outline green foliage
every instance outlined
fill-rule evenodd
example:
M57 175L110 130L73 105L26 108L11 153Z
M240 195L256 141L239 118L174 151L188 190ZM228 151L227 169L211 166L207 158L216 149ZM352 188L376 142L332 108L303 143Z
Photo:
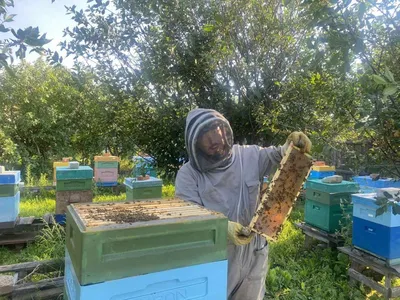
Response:
M376 197L375 196L376 201L375 204L380 207L376 210L376 217L383 214L389 210L390 209L394 216L395 215L400 214L400 192L396 193L398 194L393 195L385 191L382 196Z
M16 145L9 136L6 135L4 131L0 128L0 163L6 167L6 169L10 169L19 165L20 161L20 157Z
M46 34L40 35L38 27L34 27L30 26L25 29L20 29L16 30L10 27L9 23L14 21L15 14L8 14L7 8L14 6L14 0L2 0L0 3L0 33L11 32L14 38L0 39L0 46L1 50L0 57L0 69L5 68L12 73L12 71L9 67L9 62L14 62L13 49L16 48L15 55L17 58L24 59L28 50L44 54L49 52L42 47L51 41L46 38Z
M300 230L296 229L292 222L298 222L304 219L304 206L298 205L292 213L288 221L284 223L283 229L276 243L271 243L270 246L269 262L270 268L266 281L266 286L267 294L265 299L356 299L366 299L366 296L359 290L349 286L346 274L349 263L347 256L328 249L322 249L318 247L311 250L304 249L304 235Z
M30 165L32 175L37 177L48 171L53 161L58 160L62 157L79 157L81 161L86 162L107 147L109 138L106 130L111 122L103 119L107 108L102 104L108 101L90 75L81 74L79 78L60 66L52 67L39 59L34 65L23 64L13 69L14 74L4 73L0 75L0 106L4 108L0 111L1 126L0 135L0 142L5 146L0 154L0 159L5 162L20 162L22 170L26 171L27 166Z

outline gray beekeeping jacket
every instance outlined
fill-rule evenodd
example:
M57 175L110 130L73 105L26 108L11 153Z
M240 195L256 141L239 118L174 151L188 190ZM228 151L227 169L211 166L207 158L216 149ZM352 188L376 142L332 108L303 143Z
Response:
M182 199L194 202L207 208L224 214L231 221L237 222L245 226L249 225L259 200L260 185L265 175L270 174L272 170L282 160L281 147L268 147L232 145L232 131L228 121L220 114L214 110L202 109L195 109L190 112L186 120L185 139L186 146L189 156L189 162L183 165L176 176L176 196ZM265 291L265 279L268 268L268 247L266 239L257 234L250 244L243 246L236 246L228 241L228 300L263 300ZM207 160L196 147L197 136L213 119L223 123L226 131L226 137L230 150L226 157L219 162Z

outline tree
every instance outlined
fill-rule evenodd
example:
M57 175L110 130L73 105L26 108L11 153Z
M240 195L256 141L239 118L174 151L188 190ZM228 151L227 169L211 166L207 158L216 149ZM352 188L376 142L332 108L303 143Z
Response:
M51 161L69 156L81 156L86 159L102 151L107 137L101 134L106 124L101 123L103 108L101 104L106 99L90 77L86 76L85 80L75 77L67 70L61 66L53 67L40 60L32 65L23 63L17 67L12 67L12 74L7 72L0 75L0 108L1 130L6 138L5 140L10 146L15 145L21 158L22 164L33 163L33 171L37 174L41 172L45 173L49 168ZM92 134L97 138L90 138Z
M271 119L274 102L278 101L281 87L278 83L286 82L292 73L298 71L303 45L310 31L307 25L307 11L299 8L299 0L284 4L280 1L261 2L257 1L158 1L99 1L89 3L88 10L78 10L73 6L68 9L77 25L71 29L67 28L65 32L71 39L61 45L69 55L82 58L90 64L103 83L109 85L112 90L123 94L137 110L136 120L129 124L135 145L157 158L157 165L175 172L184 153L183 129L187 112L196 106L218 109L229 119L234 130L236 142L268 144L273 138L272 130L266 130L259 118L261 109L265 117Z
M46 34L40 35L38 27L33 28L32 26L25 29L20 29L16 30L8 26L10 22L12 22L15 15L7 13L7 7L14 7L14 0L2 0L0 3L0 33L11 32L14 38L0 39L0 46L1 50L0 57L0 69L4 67L10 71L8 64L14 62L13 48L18 48L15 52L15 56L20 59L25 58L27 49L30 49L35 52L42 53L52 53L48 49L47 51L42 47L51 41L46 38Z

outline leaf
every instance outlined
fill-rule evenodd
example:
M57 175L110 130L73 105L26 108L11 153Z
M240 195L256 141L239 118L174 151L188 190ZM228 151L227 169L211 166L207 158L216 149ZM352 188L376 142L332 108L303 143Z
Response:
M400 205L399 205L395 203L394 203L392 207L393 209L392 211L394 215L396 215L400 214Z
M10 22L15 21L13 19L16 15L17 14L12 14L7 16L6 16L4 20L4 22Z
M363 39L359 38L357 38L355 45L355 53L361 53L364 49L364 44Z
M376 197L375 200L376 198L375 204L379 206L386 205L388 203L388 199L384 197Z
M398 89L398 86L396 85L391 85L389 86L388 86L383 90L383 94L386 96L390 96L396 93Z
M366 5L363 1L361 4L360 2L358 13L358 17L360 21L363 17L366 10Z
M16 56L21 59L25 58L26 54L26 50L27 50L26 46L22 44L16 52Z
M380 76L373 74L372 77L376 84L377 83L379 85L386 85L387 83L385 79Z
M385 76L390 82L394 83L395 81L393 74L386 66L385 71Z
M377 216L384 214L387 210L387 206L385 206L387 205L383 206L377 209L376 212L376 216L374 217L379 217Z
M59 60L59 55L57 51L55 51L52 57L52 59L54 62L58 62Z
M203 30L206 32L212 32L214 28L214 25L210 24L206 24L203 26Z
M10 30L3 25L3 24L0 24L0 32L7 32Z
M367 122L358 122L354 125L354 129L358 129L364 127L366 123Z
M383 191L384 196L389 199L393 199L393 195L387 192L388 191Z

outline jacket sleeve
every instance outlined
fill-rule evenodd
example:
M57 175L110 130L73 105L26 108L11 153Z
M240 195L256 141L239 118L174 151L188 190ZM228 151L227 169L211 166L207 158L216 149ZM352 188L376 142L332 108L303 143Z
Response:
M258 147L259 149L259 175L261 180L264 176L265 176L269 175L273 170L280 162L281 161L283 156L282 153L282 147L279 147L271 146L269 147Z
M190 201L198 204L203 206L199 193L197 183L195 178L195 174L184 165L178 172L175 182L175 196L183 200Z

